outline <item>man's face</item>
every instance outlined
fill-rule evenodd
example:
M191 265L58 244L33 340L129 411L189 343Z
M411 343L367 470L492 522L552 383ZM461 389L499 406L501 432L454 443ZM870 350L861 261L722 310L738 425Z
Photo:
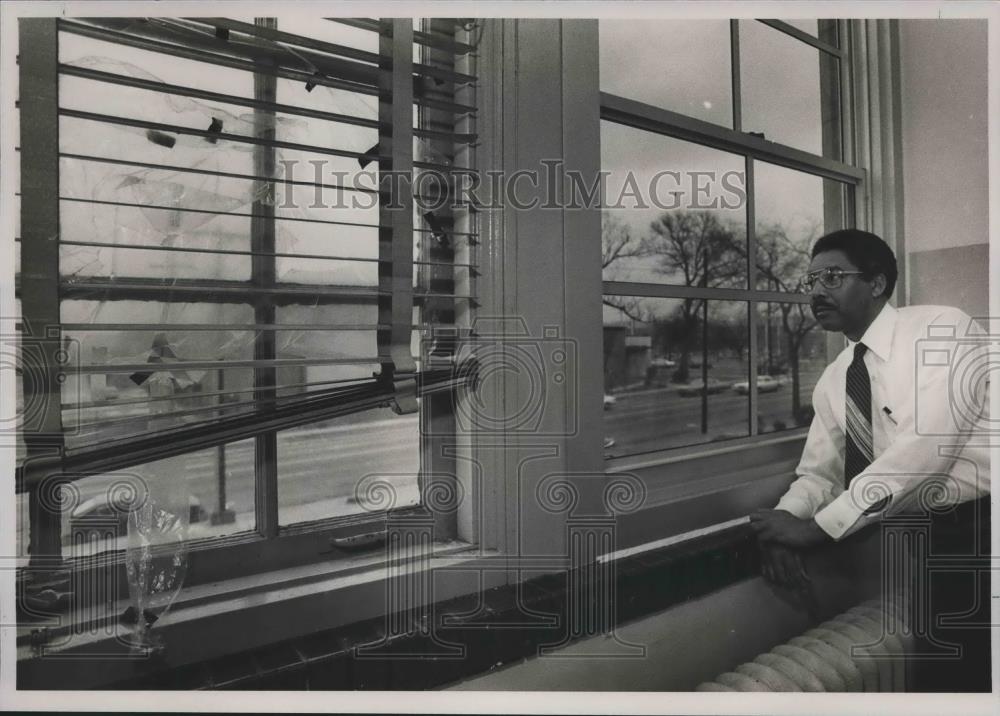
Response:
M824 330L846 333L853 340L859 339L871 320L876 298L873 295L876 291L872 281L864 280L862 276L855 274L843 276L841 286L837 288L826 288L820 281L816 281L811 293L811 305L814 316ZM809 273L830 268L838 268L846 272L851 272L859 270L840 249L818 253L810 262Z

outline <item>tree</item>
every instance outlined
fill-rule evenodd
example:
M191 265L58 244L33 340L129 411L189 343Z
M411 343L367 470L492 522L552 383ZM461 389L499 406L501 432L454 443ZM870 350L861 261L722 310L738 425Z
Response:
M631 230L622 220L605 210L602 214L602 269L608 269L617 261L628 258L644 256L641 246L641 241L633 237Z
M614 275L615 263L642 256L641 242L633 236L631 228L615 215L605 211L602 215L602 270L605 280ZM604 295L602 300L604 306L611 308L626 319L643 323L649 320L648 311L644 310L640 299L636 297ZM624 362L620 366L614 358L615 342L609 339L609 332L605 329L604 342L604 359L605 385L610 389L625 383Z
M679 284L684 286L721 287L735 285L746 273L745 252L741 254L737 227L723 222L715 213L704 211L675 211L662 213L650 226L651 234L641 240L640 251L656 260L655 270L668 276ZM689 382L690 356L697 342L697 327L706 303L704 299L684 298L679 309L680 324L678 333L680 360L673 379L677 382Z
M634 237L630 227L615 215L606 211L602 212L602 271L606 279L613 273L614 264L629 258L637 258L644 255L640 240ZM603 303L619 311L631 320L646 321L646 316L639 300L633 297L611 296L604 296Z
M810 228L805 239L797 241L792 240L784 227L779 224L758 225L756 232L757 253L756 265L759 276L764 277L775 290L794 292L801 277L807 271L811 258L809 249L820 227L814 224ZM804 339L817 325L808 304L783 302L778 304L780 311L792 381L792 416L799 416L801 411L799 355Z

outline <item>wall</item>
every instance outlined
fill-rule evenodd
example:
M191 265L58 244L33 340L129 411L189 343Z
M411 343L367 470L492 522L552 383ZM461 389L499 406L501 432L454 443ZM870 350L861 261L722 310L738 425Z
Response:
M512 690L687 691L744 661L752 660L757 654L807 629L808 619L805 613L774 597L769 586L757 577L679 606L623 626L617 632L620 641L645 646L645 655L636 658L605 656L612 640L598 637L575 643L553 656L534 658L464 682L453 688L460 690Z
M812 626L880 593L882 569L879 557L880 532L874 531L831 549L820 550L807 559L806 567L812 578L812 600L808 606L791 598L789 594L757 578L744 581L645 618L621 626L615 631L619 642L645 646L645 654L637 656L610 638L600 637L580 640L553 654L531 658L467 680L450 687L459 690L680 691L691 691L698 685L808 630Z
M985 19L957 19L931 20L913 19L900 21L901 116L904 207L904 235L909 271L907 304L954 304L974 316L986 316L988 300L988 212L989 208L987 130L987 27Z

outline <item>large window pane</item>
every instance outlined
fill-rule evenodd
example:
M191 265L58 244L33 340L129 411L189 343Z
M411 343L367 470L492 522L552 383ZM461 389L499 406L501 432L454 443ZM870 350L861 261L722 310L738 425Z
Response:
M843 183L757 161L754 166L754 193L757 252L757 289L795 291L809 264L812 244L823 234L843 228L848 187Z
M65 277L167 278L245 280L250 277L251 261L250 256L219 252L248 252L250 218L244 217L191 214L168 210L63 202L60 209L63 242L60 246L60 276ZM174 234L169 233L169 224L182 222L192 217L198 225ZM67 242L98 243L106 246L79 245Z
M839 90L839 61L834 57L775 29L753 20L741 20L739 24L742 113L742 128L744 132L763 133L766 139L830 158L840 160L842 151Z
M601 19L599 23L601 90L732 128L732 90L729 20L659 20L641 19L619 20Z
M71 447L94 444L154 430L178 427L196 420L208 420L242 400L246 405L252 396L245 390L252 387L252 372L246 368L222 368L215 370L171 370L168 364L174 361L216 361L249 360L253 358L253 309L246 304L170 303L150 301L88 301L70 300L62 302L61 313L63 324L77 324L82 327L64 329L63 334L71 365L90 366L79 377L71 376L63 385L63 423L67 444ZM185 330L185 325L205 326L226 325L220 330ZM116 369L116 365L148 364L151 370ZM160 324L158 329L144 328L142 324ZM163 331L164 323L174 327Z
M156 81L245 97L253 97L253 73L242 70L216 65L207 65L202 62L79 35L69 32L59 32L59 60L65 64L147 80ZM178 97L170 100L171 109L183 106L190 106L194 99ZM74 98L73 92L67 93L60 80L60 103L64 104ZM147 22L144 18L131 18L137 25Z
M374 162L307 151L279 148L276 152L276 172L281 179L307 183L295 185L279 182L275 187L276 212L279 218L306 218L316 220L349 222L378 225L378 164ZM304 144L317 144L316 138L336 134L334 147L364 154L379 141L375 130L310 119L305 135L296 138L296 142Z
M746 436L749 432L749 398L733 386L748 379L748 355L747 306L745 302L709 300L705 316L702 300L604 295L605 452L606 456L614 457Z
M380 409L280 432L278 439L279 523L284 525L416 505L419 501L418 477L419 465L419 431L418 414L398 416L388 409ZM385 482L393 485L391 490L381 488Z
M607 174L603 219L603 280L648 282L687 286L746 288L745 159L719 150L605 121L601 126L602 168Z
M136 526L147 528L154 526L158 510L170 516L171 529L151 530L146 534L152 544L166 544L253 530L255 523L254 448L252 439L136 466L108 474L85 477L62 489L62 541L67 550L66 557L79 557L105 550L125 549L131 521Z
M320 306L280 306L275 309L276 323L290 327L275 332L276 349L280 358L305 358L321 361L330 361L374 358L378 352L375 326L378 316L377 306L373 303L366 305L346 303ZM279 368L279 374L284 370L284 378L279 376L279 385L295 385L316 384L319 389L332 387L331 381L367 380L379 370L378 363L357 363L343 364L330 363ZM308 326L308 329L296 329L291 326ZM282 391L287 394L294 391Z
M826 334L816 322L807 303L768 303L757 304L758 386L758 432L763 433L808 426L812 417L812 391L826 365Z
M195 278L250 279L250 256L200 251L249 252L250 218L213 212L250 213L254 190L250 182L205 174L131 167L117 164L64 158L60 163L60 195L66 199L60 206L61 241L128 246L160 247L147 249L83 246L67 243L60 246L60 272L62 276L105 276L151 278ZM62 150L131 161L151 161L196 166L202 170L247 173L251 170L250 153L227 146L204 144L211 149L177 146L170 157L162 154L170 151L125 128L90 121L61 118L61 144Z

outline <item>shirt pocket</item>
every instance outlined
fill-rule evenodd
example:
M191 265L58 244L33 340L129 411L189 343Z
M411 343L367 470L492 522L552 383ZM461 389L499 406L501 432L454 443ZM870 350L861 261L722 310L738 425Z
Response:
M884 452L895 439L899 433L899 424L901 405L897 402L893 402L891 395L884 390L886 384L882 381L872 383L872 420L874 449L876 456Z

